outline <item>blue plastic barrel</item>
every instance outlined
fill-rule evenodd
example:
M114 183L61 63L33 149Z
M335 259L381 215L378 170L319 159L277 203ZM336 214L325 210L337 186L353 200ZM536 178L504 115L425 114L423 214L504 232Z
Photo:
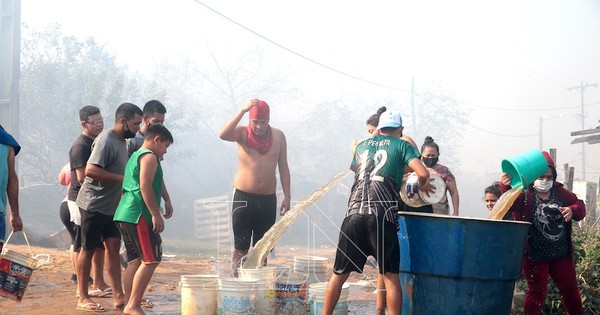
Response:
M402 315L453 314L494 314L510 314L515 281L521 277L521 265L529 224L525 222L505 221L446 216L423 213L400 212L398 217L399 227L398 235L401 255L399 275L403 293Z

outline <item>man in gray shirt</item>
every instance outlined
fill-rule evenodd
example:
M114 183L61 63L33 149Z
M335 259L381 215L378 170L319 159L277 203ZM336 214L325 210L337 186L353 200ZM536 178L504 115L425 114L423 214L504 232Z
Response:
M108 258L107 272L112 285L112 290L115 308L123 308L125 304L121 281L121 274L119 253L120 243L120 234L113 220L113 216L120 200L123 176L128 157L125 139L134 137L139 128L142 121L142 110L136 105L129 103L123 103L118 108L115 115L115 122L113 126L99 134L92 146L92 151L87 163L85 171L86 177L80 189L76 202L80 209L81 215L81 243L82 247L78 258L77 271L78 279L88 279L90 273L92 257L95 250L104 244ZM87 311L101 311L105 308L91 300L88 290L87 281L78 281L80 295L77 304L77 309Z

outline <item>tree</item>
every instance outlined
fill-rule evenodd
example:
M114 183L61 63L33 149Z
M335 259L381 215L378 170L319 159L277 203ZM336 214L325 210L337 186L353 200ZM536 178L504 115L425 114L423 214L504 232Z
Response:
M24 27L21 57L20 106L20 123L23 151L20 157L20 173L24 185L54 182L58 171L68 160L68 151L73 141L81 131L78 116L79 109L86 105L98 106L102 111L107 126L112 125L114 113L119 104L126 100L139 98L142 82L128 77L126 69L118 66L114 57L92 38L82 41L72 36L64 36L59 25L53 24L41 31L37 31Z
M451 169L458 169L459 163L459 154L457 150L460 146L465 124L469 122L469 116L468 112L461 108L456 100L448 94L438 85L434 84L424 91L417 93L415 100L415 110L416 126L410 126L412 123L412 113L406 116L407 129L412 130L410 135L419 146L422 145L426 136L431 136L440 147L441 160L446 161L441 163L445 165L452 165Z

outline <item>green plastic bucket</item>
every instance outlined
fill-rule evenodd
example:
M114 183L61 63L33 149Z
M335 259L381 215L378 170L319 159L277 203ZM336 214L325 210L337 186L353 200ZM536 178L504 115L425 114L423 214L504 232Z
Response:
M540 176L544 174L548 169L548 164L544 156L540 150L536 149L532 149L524 153L503 159L501 165L503 172L512 175L511 186L513 188L521 185L523 190Z

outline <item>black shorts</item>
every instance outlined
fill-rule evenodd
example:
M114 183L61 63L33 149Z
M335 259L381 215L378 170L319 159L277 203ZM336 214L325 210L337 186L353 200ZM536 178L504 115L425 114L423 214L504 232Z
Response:
M372 256L376 258L380 274L385 274L386 272L399 273L400 253L396 225L374 215L366 214L354 214L345 218L341 228L333 271L336 275L354 271L362 273L366 261L368 256Z
M75 252L80 252L81 246L81 231L80 226L76 225L75 223L71 221L70 213L67 201L62 201L60 208L60 217L62 222L70 236L71 240L71 244Z
M87 250L94 250L97 248L103 248L103 240L109 238L116 238L120 239L121 237L120 233L113 219L113 215L106 215L96 212L89 212L80 208L81 218L81 247Z
M162 240L159 234L154 233L152 229L152 220L146 221L144 216L142 215L139 220L138 224L127 223L125 222L117 222L117 225L122 235L127 257L127 262L130 262L138 258L145 263L157 263L161 261L162 257Z
M62 222L70 236L71 240L71 245L75 245L76 232L74 228L76 226L72 221L71 223L70 212L68 207L68 203L65 199L61 204L59 212L60 217Z
M234 236L234 248L237 250L248 250L250 247L250 241L252 238L252 244L255 245L276 221L277 202L275 194L269 195L259 195L247 193L236 189L234 193L232 205L232 224Z

